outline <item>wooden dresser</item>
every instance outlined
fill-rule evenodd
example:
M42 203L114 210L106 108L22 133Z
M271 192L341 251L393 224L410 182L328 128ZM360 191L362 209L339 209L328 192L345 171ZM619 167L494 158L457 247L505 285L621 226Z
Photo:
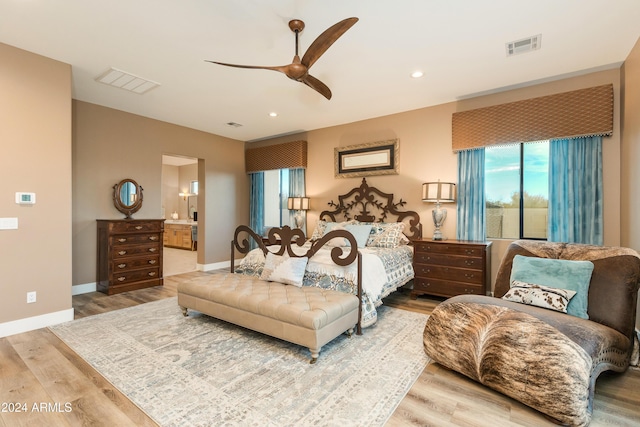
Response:
M486 295L487 286L491 283L490 265L490 250L491 242L480 242L449 240L441 241L422 239L414 241L414 254L413 265L415 276L413 289L411 297L415 299L418 295L425 294L447 297L463 294L469 294Z
M163 285L163 242L164 220L140 219L124 219L120 220L97 220L97 290L110 295L117 293L159 285Z

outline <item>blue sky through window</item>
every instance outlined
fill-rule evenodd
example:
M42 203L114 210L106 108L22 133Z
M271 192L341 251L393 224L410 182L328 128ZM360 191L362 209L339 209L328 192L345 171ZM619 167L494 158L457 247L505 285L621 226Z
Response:
M493 202L499 201L506 202L511 201L511 197L514 192L519 192L520 156L520 144L515 144L504 146L490 147L485 150L485 182L486 200ZM525 175L524 190L531 196L541 196L548 200L548 141L524 144L524 163Z

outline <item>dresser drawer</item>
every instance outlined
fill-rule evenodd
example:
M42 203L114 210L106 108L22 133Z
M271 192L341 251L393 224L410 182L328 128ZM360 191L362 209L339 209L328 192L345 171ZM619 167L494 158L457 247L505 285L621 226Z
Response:
M154 279L160 277L160 268L158 267L149 268L129 271L118 272L114 272L112 284L114 285L123 284L134 282L147 279Z
M160 233L145 233L143 234L136 234L116 235L112 236L112 242L114 246L117 246L125 244L133 244L154 242L158 242L162 239Z
M416 277L424 277L454 281L464 282L474 284L483 285L484 273L482 270L475 270L444 266L432 265L420 265L414 265L414 272Z
M126 258L119 261L114 261L112 264L112 268L115 275L119 272L146 267L160 266L160 258L158 254L154 256L149 256L134 258Z
M485 247L477 245L449 244L443 243L415 242L415 251L418 253L427 253L434 252L442 254L457 255L461 255L473 257L482 257Z
M112 233L116 234L119 233L146 232L158 232L163 230L163 223L156 221L151 221L147 222L141 221L124 221L120 222L113 222L110 224Z
M420 278L416 277L414 280L414 292L424 293L434 295L448 297L455 295L467 294L485 295L484 287L480 285L442 280L427 278Z
M114 248L113 259L115 260L121 258L134 256L141 255L147 255L159 253L161 249L159 243L154 243L150 244L142 244L134 246L121 246Z
M416 252L414 256L414 262L417 264L426 264L447 265L453 267L483 270L484 266L483 260L480 256L479 258L472 257L454 256L443 254L427 252Z

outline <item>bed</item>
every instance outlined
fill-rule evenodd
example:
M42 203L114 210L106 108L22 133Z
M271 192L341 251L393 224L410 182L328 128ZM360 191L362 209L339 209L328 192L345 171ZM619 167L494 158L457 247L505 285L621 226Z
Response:
M382 299L413 279L414 273L412 264L413 252L412 240L421 238L422 229L418 212L402 210L407 203L401 199L395 202L393 194L383 192L374 187L370 187L363 177L361 185L338 197L337 202L329 201L329 210L322 211L311 237L305 241L301 239L299 246L291 245L291 249L301 254L308 250L312 242L320 238L329 231L337 229L345 229L355 235L362 258L362 327L372 326L377 320L377 309L382 303ZM336 266L331 260L330 251L333 246L340 246L345 242L335 239L317 252L307 265L303 280L303 286L313 286L357 294L357 268L355 263L347 266ZM249 252L234 269L235 273L260 276L265 263L264 251L258 248ZM270 246L278 246L280 236L270 231L264 243ZM347 252L351 248L344 248Z

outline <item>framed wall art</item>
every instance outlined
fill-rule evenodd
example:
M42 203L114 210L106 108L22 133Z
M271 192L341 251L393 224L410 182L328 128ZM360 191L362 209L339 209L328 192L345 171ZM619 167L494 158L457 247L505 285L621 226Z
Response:
M399 139L397 139L334 148L335 177L345 178L380 175L398 174L399 164Z

